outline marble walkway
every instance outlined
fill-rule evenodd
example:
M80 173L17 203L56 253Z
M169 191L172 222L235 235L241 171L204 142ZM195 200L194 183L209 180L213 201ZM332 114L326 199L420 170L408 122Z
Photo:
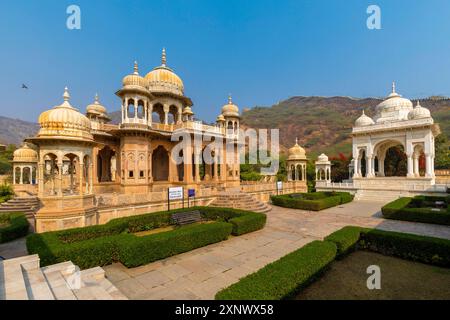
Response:
M372 202L354 201L354 202L319 212L313 212L275 207L268 213L268 219L266 227L262 230L238 237L234 237L226 241L201 248L140 267L128 269L119 263L104 267L108 279L130 299L212 299L219 290L236 282L245 275L252 273L268 264L316 239L321 239L334 231L348 225L354 225L379 228L386 230L412 233L450 239L450 227L388 220L382 219L380 211L382 203Z

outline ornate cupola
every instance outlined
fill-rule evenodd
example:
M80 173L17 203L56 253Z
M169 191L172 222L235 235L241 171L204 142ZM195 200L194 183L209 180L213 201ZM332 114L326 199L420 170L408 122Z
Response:
M138 62L134 61L134 72L124 77L122 83L124 87L115 94L120 97L122 101L121 112L122 110L121 128L131 125L133 127L138 127L145 130L151 122L151 114L149 110L150 101L154 98L148 89L148 83L146 79L139 75Z
M228 98L228 103L222 107L222 116L224 117L225 121L225 125L227 129L227 133L230 134L238 134L239 128L240 117L239 113L239 109L237 105L233 103L231 95L231 93Z
M167 66L167 62L166 51L164 47L162 51L161 65L155 68L144 77L148 83L149 90L153 93L168 93L173 94L177 96L184 96L184 85L181 79L172 69Z
M369 126L375 124L375 123L372 118L371 118L366 115L364 109L362 113L362 114L355 122L355 127L360 127Z
M95 98L93 103L87 106L86 111L86 116L90 119L92 128L94 130L99 130L101 125L110 121L112 120L108 116L106 108L102 105L100 103L98 93L97 95L96 93Z
M411 111L409 112L408 117L409 120L414 120L427 118L431 118L431 114L429 110L430 109L425 108L420 105L420 101L418 99L416 107Z

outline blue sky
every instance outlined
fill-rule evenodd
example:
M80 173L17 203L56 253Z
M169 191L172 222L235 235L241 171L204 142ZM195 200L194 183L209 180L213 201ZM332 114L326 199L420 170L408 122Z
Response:
M144 75L160 63L161 47L167 47L168 63L184 81L186 95L192 98L197 117L209 121L214 120L230 92L240 108L274 104L279 101L297 95L316 95L327 96L342 95L359 97L384 96L389 92L391 80L396 80L398 91L409 98L450 94L450 1L374 0L294 0L290 1L262 0L146 0L71 0L42 0L38 1L2 0L0 4L0 115L35 121L41 112L61 102L64 85L69 86L73 105L84 111L97 92L109 111L120 110L120 101L114 94L120 87L122 77L131 72L134 59L139 60L140 74ZM81 7L82 30L68 30L66 26L66 9L72 3ZM366 28L367 8L371 4L379 4L382 14L382 30L370 30ZM20 89L23 82L29 86L29 90Z

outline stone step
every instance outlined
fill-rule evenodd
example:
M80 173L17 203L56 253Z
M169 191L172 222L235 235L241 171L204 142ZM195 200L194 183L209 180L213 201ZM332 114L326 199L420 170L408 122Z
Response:
M40 268L32 270L23 270L23 274L29 300L53 300L55 299L45 276Z
M37 254L28 256L0 261L0 270L3 270L3 275L0 279L0 300L29 300L29 297L26 283L23 274L23 270L37 270L39 267L39 258Z

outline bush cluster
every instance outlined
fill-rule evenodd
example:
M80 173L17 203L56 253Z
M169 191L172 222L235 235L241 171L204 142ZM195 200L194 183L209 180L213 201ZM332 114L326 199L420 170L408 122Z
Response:
M32 235L27 238L27 248L30 254L39 254L42 266L49 265L65 261L71 261L83 269L110 264L116 261L121 261L126 267L135 267L210 244L225 240L230 234L238 235L264 228L266 218L264 214L226 208L195 207L188 209L179 209L166 212L160 212L111 220L108 224ZM139 237L132 233L154 229L174 224L171 217L174 213L187 211L198 210L205 220L215 220L211 223L190 225L176 228L170 231Z
M450 225L450 196L444 197L417 196L413 198L400 198L386 205L382 209L382 213L384 217L388 219L437 224L446 225ZM438 211L432 209L431 206L433 206L435 201L443 201L446 205L446 209Z
M353 200L353 196L349 193L345 192L312 192L314 193L295 194L291 194L275 196L270 197L273 204L278 206L290 208L307 210L318 211L328 208L336 206L342 204L350 202Z
M0 243L11 241L18 238L26 236L29 230L29 223L24 214L20 213L10 213L8 214L4 214L0 215L0 224L6 224L6 226L0 228Z

